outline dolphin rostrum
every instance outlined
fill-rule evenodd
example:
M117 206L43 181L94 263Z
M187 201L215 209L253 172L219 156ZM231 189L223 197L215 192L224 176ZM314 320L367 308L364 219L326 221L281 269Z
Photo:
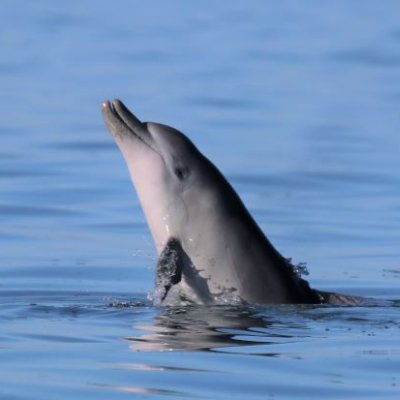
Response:
M167 303L172 297L200 304L243 303L318 303L331 302L331 294L314 290L296 272L292 264L275 249L252 217L235 191L221 173L195 146L185 135L173 128L162 124L140 121L118 100L102 102L102 112L106 124L124 157L155 243L159 257L156 274L155 303Z

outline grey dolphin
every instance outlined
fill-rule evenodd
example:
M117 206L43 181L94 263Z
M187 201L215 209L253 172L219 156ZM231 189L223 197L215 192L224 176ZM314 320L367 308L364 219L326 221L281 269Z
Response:
M307 282L298 275L289 261L275 249L254 220L235 191L221 173L195 146L186 136L174 128L160 124L140 121L118 100L102 103L102 114L107 125L125 159L159 255L156 277L156 303L166 302L172 297L189 299L195 303L206 304L243 302L248 303L323 303L332 301L332 295L312 289Z

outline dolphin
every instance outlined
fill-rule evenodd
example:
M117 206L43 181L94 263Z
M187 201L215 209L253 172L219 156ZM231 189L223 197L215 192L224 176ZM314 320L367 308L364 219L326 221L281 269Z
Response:
M296 271L293 265L276 250L257 224L233 188L211 161L207 159L183 133L166 125L150 122L142 122L128 110L120 100L102 102L102 112L105 122L125 160L152 235L159 257L156 273L156 288L154 298L155 304L170 304L178 299L198 304L227 304L249 303L264 304L268 303L283 304L297 303L312 304L331 303L334 297L340 301L341 296L314 290Z

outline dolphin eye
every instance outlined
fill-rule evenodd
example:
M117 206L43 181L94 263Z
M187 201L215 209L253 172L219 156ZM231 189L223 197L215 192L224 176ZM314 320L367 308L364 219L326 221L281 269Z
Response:
M174 170L175 175L177 176L179 180L182 180L187 176L188 172L187 168L183 167L176 167Z

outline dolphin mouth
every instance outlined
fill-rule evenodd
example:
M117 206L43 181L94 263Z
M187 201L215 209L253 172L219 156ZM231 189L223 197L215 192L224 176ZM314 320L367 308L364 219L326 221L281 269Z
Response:
M123 142L125 137L133 136L138 139L153 150L156 151L152 143L150 134L146 127L147 124L142 122L133 114L129 110L119 99L115 99L110 102L107 100L102 103L102 111L103 117L112 135L117 139L119 139Z

